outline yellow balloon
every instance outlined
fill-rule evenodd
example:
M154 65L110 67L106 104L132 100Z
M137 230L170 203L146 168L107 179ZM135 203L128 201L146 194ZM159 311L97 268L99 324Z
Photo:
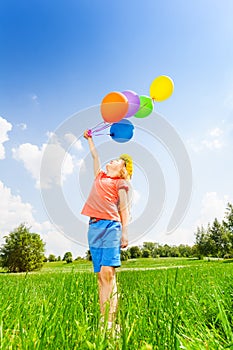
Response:
M160 102L168 98L172 95L174 89L174 85L173 81L170 77L163 75L158 77L151 83L150 90L150 95L152 99L158 102Z

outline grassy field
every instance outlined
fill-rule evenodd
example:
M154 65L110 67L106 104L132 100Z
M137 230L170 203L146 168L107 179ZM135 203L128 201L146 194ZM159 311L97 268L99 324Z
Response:
M233 263L228 264L221 261L213 262L174 258L176 259L140 259L124 262L122 268L118 270L117 277L119 285L120 300L119 311L117 317L122 329L120 336L116 338L99 329L99 310L96 278L92 271L91 263L83 261L67 264L62 262L56 263L46 263L41 271L28 274L12 274L0 273L0 349L42 349L60 350L77 349L127 349L131 350L168 349L209 350L233 349Z

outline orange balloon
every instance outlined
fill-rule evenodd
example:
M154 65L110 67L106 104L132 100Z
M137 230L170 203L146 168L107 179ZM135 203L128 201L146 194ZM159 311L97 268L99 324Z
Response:
M119 121L126 116L129 107L128 100L125 95L119 92L111 92L104 97L101 104L101 111L102 117L104 121L110 123L114 123Z

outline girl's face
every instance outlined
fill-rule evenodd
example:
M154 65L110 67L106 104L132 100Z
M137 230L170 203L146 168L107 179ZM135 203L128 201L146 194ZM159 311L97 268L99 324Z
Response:
M107 171L113 171L117 173L119 173L125 165L125 163L123 159L114 159L116 160L111 160L106 166Z

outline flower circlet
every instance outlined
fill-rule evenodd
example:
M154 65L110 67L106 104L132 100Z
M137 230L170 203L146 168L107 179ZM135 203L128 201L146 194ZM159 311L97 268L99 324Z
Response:
M131 156L127 154L121 154L119 158L125 161L125 166L129 176L131 179L133 172L133 161Z

